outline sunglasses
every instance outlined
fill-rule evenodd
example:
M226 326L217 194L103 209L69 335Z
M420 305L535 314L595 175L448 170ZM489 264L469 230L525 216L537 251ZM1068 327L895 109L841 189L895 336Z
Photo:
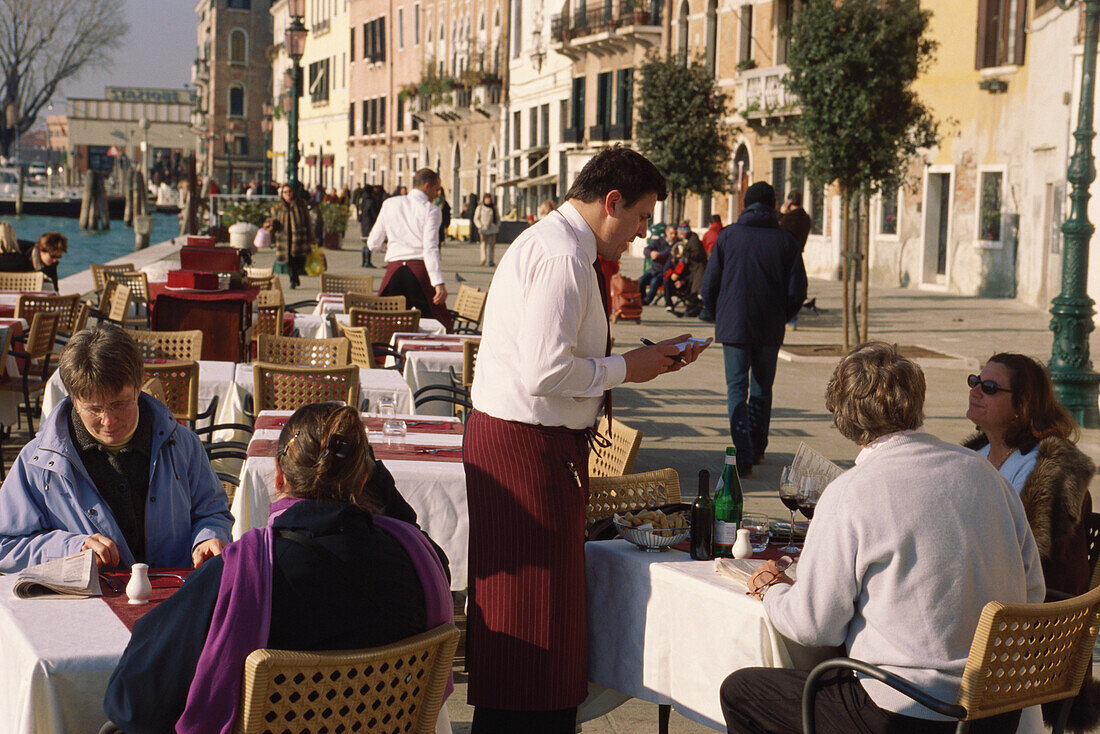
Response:
M998 386L993 380L989 379L985 380L981 380L979 376L972 374L967 377L967 384L971 389L980 385L982 392L987 395L993 395L1000 391L1011 393L1011 389Z

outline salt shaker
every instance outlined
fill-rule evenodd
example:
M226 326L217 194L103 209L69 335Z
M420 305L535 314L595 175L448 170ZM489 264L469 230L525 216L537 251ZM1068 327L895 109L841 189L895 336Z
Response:
M148 603L151 593L152 588L148 573L149 566L144 563L136 563L132 565L131 574L131 578L126 587L126 593L129 599L129 604L136 605L144 604Z
M750 539L750 531L746 528L736 530L736 540L732 547L732 554L735 559L745 559L753 557L753 551Z

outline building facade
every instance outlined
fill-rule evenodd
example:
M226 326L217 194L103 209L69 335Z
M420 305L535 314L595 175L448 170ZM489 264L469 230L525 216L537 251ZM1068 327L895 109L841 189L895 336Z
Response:
M271 65L267 53L272 44L272 26L269 0L201 0L194 6L198 19L198 53L191 77L198 94L196 123L199 139L200 173L211 177L222 186L235 189L248 182L262 179L266 154L265 135L262 127L263 107L271 98Z
M423 49L428 34L421 2L409 0L350 0L350 28L348 133L349 163L352 178L357 184L382 186L389 194L401 186L410 186L414 172L422 163L420 119L415 113L415 98L407 91L420 82L424 63Z

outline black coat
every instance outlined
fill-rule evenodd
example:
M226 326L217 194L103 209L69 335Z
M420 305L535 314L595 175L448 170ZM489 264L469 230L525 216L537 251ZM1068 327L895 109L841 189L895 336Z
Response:
M32 272L36 271L32 258L32 254L35 246L35 242L23 240L18 240L19 252L0 253L0 272ZM41 271L48 281L52 282L54 291L59 291L57 268L58 262L52 265L43 267Z
M798 313L805 299L807 288L807 277L798 245L791 234L779 228L774 210L755 204L746 208L736 222L723 229L719 234L704 275L701 295L706 309L715 315L715 340L725 344L764 346L778 346L783 343L785 324Z
M315 501L294 504L272 523L274 528L291 529L311 537L345 562L339 566L304 546L279 537L275 541L271 620L267 648L290 650L338 650L381 646L425 631L427 622L422 584L400 542L375 526L368 511L340 502ZM129 734L172 731L185 706L187 695L210 625L222 575L222 558L214 557L193 572L180 590L136 622L130 642L110 680L104 702L107 717ZM350 567L362 572L355 578L347 574Z

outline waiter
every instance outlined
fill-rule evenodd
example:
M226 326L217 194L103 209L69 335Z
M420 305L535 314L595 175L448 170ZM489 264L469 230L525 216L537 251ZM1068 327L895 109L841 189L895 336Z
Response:
M388 241L386 259L387 267L378 295L405 295L407 307L419 309L424 316L436 319L450 332L452 320L446 307L447 292L442 274L439 247L440 209L431 202L442 191L438 172L423 167L414 174L412 189L407 195L389 197L383 202L366 244L370 252L376 250Z
M625 382L645 382L694 361L702 347L689 345L678 362L680 338L618 354L610 354L610 334L596 258L617 261L635 237L643 236L657 200L666 198L665 180L652 163L633 150L617 147L601 151L582 169L561 207L521 234L501 259L489 291L472 394L474 408L465 432L464 460L469 504L471 596L468 619L468 699L475 708L472 732L574 733L577 707L587 693L587 638L583 541L588 490L589 439L601 409L609 406L611 388Z

